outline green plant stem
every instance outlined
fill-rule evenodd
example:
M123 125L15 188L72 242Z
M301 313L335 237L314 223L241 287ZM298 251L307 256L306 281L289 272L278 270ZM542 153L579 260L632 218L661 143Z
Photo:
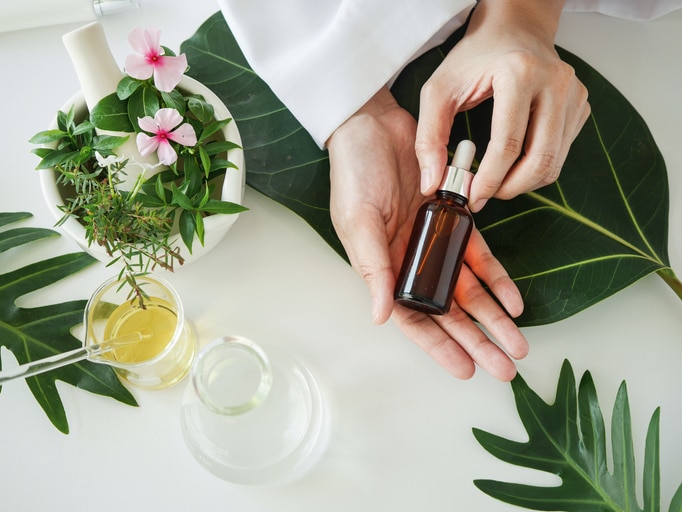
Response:
M669 268L657 270L658 275L665 281L680 299L682 299L682 283L677 277L673 270Z

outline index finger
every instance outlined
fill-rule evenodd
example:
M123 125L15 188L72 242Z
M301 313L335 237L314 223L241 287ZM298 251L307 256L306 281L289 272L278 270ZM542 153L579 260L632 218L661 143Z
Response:
M531 100L529 94L522 94L519 87L504 87L501 93L494 95L493 111L491 125L491 136L485 153L474 178L471 187L469 201L472 212L479 211L500 187L507 174L522 152L530 114Z
M447 101L448 95L441 92L436 81L430 80L421 89L419 112L415 143L415 150L422 176L421 183L421 194L428 195L434 193L442 178L443 172L447 164L448 152L447 148L454 119L456 108Z

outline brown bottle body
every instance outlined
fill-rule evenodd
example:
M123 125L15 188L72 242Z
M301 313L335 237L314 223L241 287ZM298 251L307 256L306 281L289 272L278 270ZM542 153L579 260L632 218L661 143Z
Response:
M467 244L474 224L472 216L466 205L467 201L464 196L448 191L438 190L435 199L424 204L418 212L401 270L398 277L395 292L395 300L406 307L430 314L442 315L449 311L452 303L455 286L460 272Z

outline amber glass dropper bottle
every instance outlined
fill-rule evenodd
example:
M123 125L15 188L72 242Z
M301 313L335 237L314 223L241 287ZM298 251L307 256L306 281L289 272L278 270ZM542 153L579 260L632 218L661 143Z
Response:
M470 140L463 140L458 144L450 166L446 166L444 178L433 200L426 202L418 212L401 270L398 277L395 293L395 298L397 302L410 308L430 314L441 315L447 313L450 309L456 282L462 265L465 250L474 224L472 216L467 206L470 185L473 175L470 171L475 154L475 145Z

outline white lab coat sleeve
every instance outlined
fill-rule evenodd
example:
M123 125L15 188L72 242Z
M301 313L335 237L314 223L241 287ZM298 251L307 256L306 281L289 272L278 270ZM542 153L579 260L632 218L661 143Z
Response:
M646 21L662 16L677 9L682 8L682 0L566 0L564 7L564 11L591 12L595 12L616 17L635 20Z
M462 23L474 2L470 0L397 0L385 1L363 0L218 0L221 9L248 62L321 147L334 130L355 112L384 85L437 33L459 15Z
M475 2L471 0L218 0L219 5L248 62L321 147L334 130L356 111L411 60L424 51L438 44L463 23ZM624 18L646 20L661 16L682 6L682 0L566 0L564 10L596 12Z

